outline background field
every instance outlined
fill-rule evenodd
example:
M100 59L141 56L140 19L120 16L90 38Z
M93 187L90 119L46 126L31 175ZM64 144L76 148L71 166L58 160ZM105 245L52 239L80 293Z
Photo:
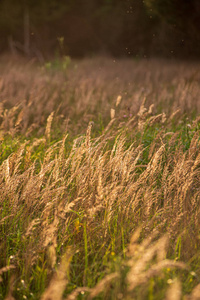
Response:
M200 116L200 62L187 62L155 59L147 60L114 59L102 57L72 61L67 57L39 65L33 61L5 56L0 58L0 244L0 298L13 299L199 299L200 291L199 231L200 171Z
M111 55L117 57L129 57L148 58L153 57L178 58L193 60L200 58L200 4L199 0L192 0L188 1L182 0L127 0L123 1L119 0L75 0L71 1L61 0L26 0L21 1L9 0L1 0L0 5L0 54L10 52L14 54L18 53L29 58L36 57L40 62L44 62L47 58L62 55L69 55L72 57L82 57L101 54Z

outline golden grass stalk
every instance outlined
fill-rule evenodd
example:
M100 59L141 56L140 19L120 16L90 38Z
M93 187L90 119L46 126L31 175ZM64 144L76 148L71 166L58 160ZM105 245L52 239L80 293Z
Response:
M200 300L200 284L199 284L196 286L195 287L192 291L191 294L186 296L186 300Z
M21 124L23 120L24 112L23 108L18 115L17 118L17 119L15 123L15 127L19 127Z
M0 269L0 283L2 281L2 277L1 277L3 273L4 273L16 268L16 266L12 265L8 265L10 266L6 266Z
M181 284L179 280L178 279L174 279L172 283L169 287L166 294L165 300L180 300L182 295L181 286Z
M115 109L111 108L110 113L111 120L114 119L115 115Z
M100 294L100 293L106 289L106 288L111 282L119 277L119 275L116 271L115 273L110 274L104 277L95 287L90 290L90 293L88 299L92 299Z
M47 140L50 140L50 135L52 122L53 120L54 112L53 112L48 116L47 121L47 123L45 131L45 136Z
M54 244L56 243L54 243L48 247L47 252L47 262L51 269L53 269L56 263L57 258L56 253L55 245Z
M80 295L79 294L85 295L83 294L90 292L91 290L90 288L84 287L80 287L78 288L77 288L64 299L67 300L73 300L78 299L76 298Z
M150 278L159 274L165 268L186 268L185 264L181 262L176 262L166 259L165 260L166 252L166 247L168 243L168 237L164 236L157 241L153 243L151 242L155 237L157 233L153 233L153 235L146 239L138 246L136 242L139 237L140 229L138 229L132 238L131 242L129 246L129 256L132 255L128 263L130 269L127 275L128 290L131 291L138 286L147 282ZM153 263L152 261L155 256L157 258L157 262Z
M41 297L41 300L61 300L63 297L63 293L65 289L69 279L68 280L68 276L71 258L72 258L72 254L71 249L68 249L68 251L66 253L62 258L60 264L57 269L47 288L44 292Z
M119 274L116 272L105 276L102 280L101 279L94 288L80 287L76 289L64 299L67 300L76 300L79 294L83 294L83 296L85 292L89 293L89 296L86 298L89 300L94 298L100 294L102 292L106 290L106 289L112 281L118 278L119 278Z
M15 275L12 275L10 279L8 293L4 300L16 300L13 296L14 286L14 282L16 279Z
M122 98L121 94L120 96L119 94L116 100L116 107L118 107L120 105Z

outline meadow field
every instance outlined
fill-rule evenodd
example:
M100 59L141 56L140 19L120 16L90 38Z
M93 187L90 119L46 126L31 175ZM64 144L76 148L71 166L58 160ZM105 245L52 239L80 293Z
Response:
M200 300L200 77L200 62L189 62L155 59L148 60L118 59L100 57L80 60L71 60L67 57L40 65L35 62L6 56L0 58L0 299L12 300L25 299L58 300L89 299L126 300L135 299Z

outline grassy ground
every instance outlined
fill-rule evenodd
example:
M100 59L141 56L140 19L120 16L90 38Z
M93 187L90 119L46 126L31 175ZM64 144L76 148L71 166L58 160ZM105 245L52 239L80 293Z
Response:
M119 60L100 58L77 61L55 61L39 67L36 63L2 57L0 61L0 244L0 299L19 299L72 299L199 299L200 291L199 227L200 213L199 207L200 197L200 82L199 63L191 63L156 60L147 61Z

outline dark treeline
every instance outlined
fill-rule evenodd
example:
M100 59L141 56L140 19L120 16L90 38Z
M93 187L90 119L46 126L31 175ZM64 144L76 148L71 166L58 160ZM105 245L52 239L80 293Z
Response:
M8 51L21 53L30 56L35 56L41 60L52 55L69 55L75 57L81 57L86 55L101 54L106 54L116 56L128 56L145 57L156 56L190 58L200 58L200 0L194 0L93 0L0 0L0 53Z

